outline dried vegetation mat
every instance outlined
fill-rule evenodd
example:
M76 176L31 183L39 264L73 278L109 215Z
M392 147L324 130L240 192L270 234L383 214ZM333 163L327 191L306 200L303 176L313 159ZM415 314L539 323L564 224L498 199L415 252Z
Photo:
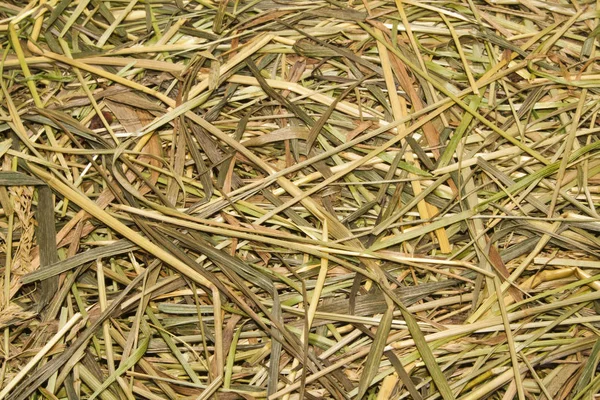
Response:
M600 192L598 13L596 1L265 0L33 0L0 2L0 399L380 399L591 399L600 389L600 282L600 217L596 208Z

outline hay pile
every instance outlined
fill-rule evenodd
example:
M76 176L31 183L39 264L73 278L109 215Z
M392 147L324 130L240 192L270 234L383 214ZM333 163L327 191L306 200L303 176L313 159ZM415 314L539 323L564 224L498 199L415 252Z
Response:
M595 209L600 185L598 14L595 1L484 1L238 0L14 1L0 3L0 164L0 261L3 266L0 284L0 399L261 399L483 399L588 399L600 390L599 285L600 217Z

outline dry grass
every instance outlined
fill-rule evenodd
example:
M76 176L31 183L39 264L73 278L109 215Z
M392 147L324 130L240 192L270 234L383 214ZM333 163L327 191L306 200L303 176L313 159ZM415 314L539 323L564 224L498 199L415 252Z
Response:
M424 2L409 0L365 1L174 0L162 1L41 0L28 2L0 2L0 166L0 262L4 265L0 288L0 399L319 399L592 399L600 389L599 240L600 218L595 207L600 191L598 15L595 1L508 1Z

